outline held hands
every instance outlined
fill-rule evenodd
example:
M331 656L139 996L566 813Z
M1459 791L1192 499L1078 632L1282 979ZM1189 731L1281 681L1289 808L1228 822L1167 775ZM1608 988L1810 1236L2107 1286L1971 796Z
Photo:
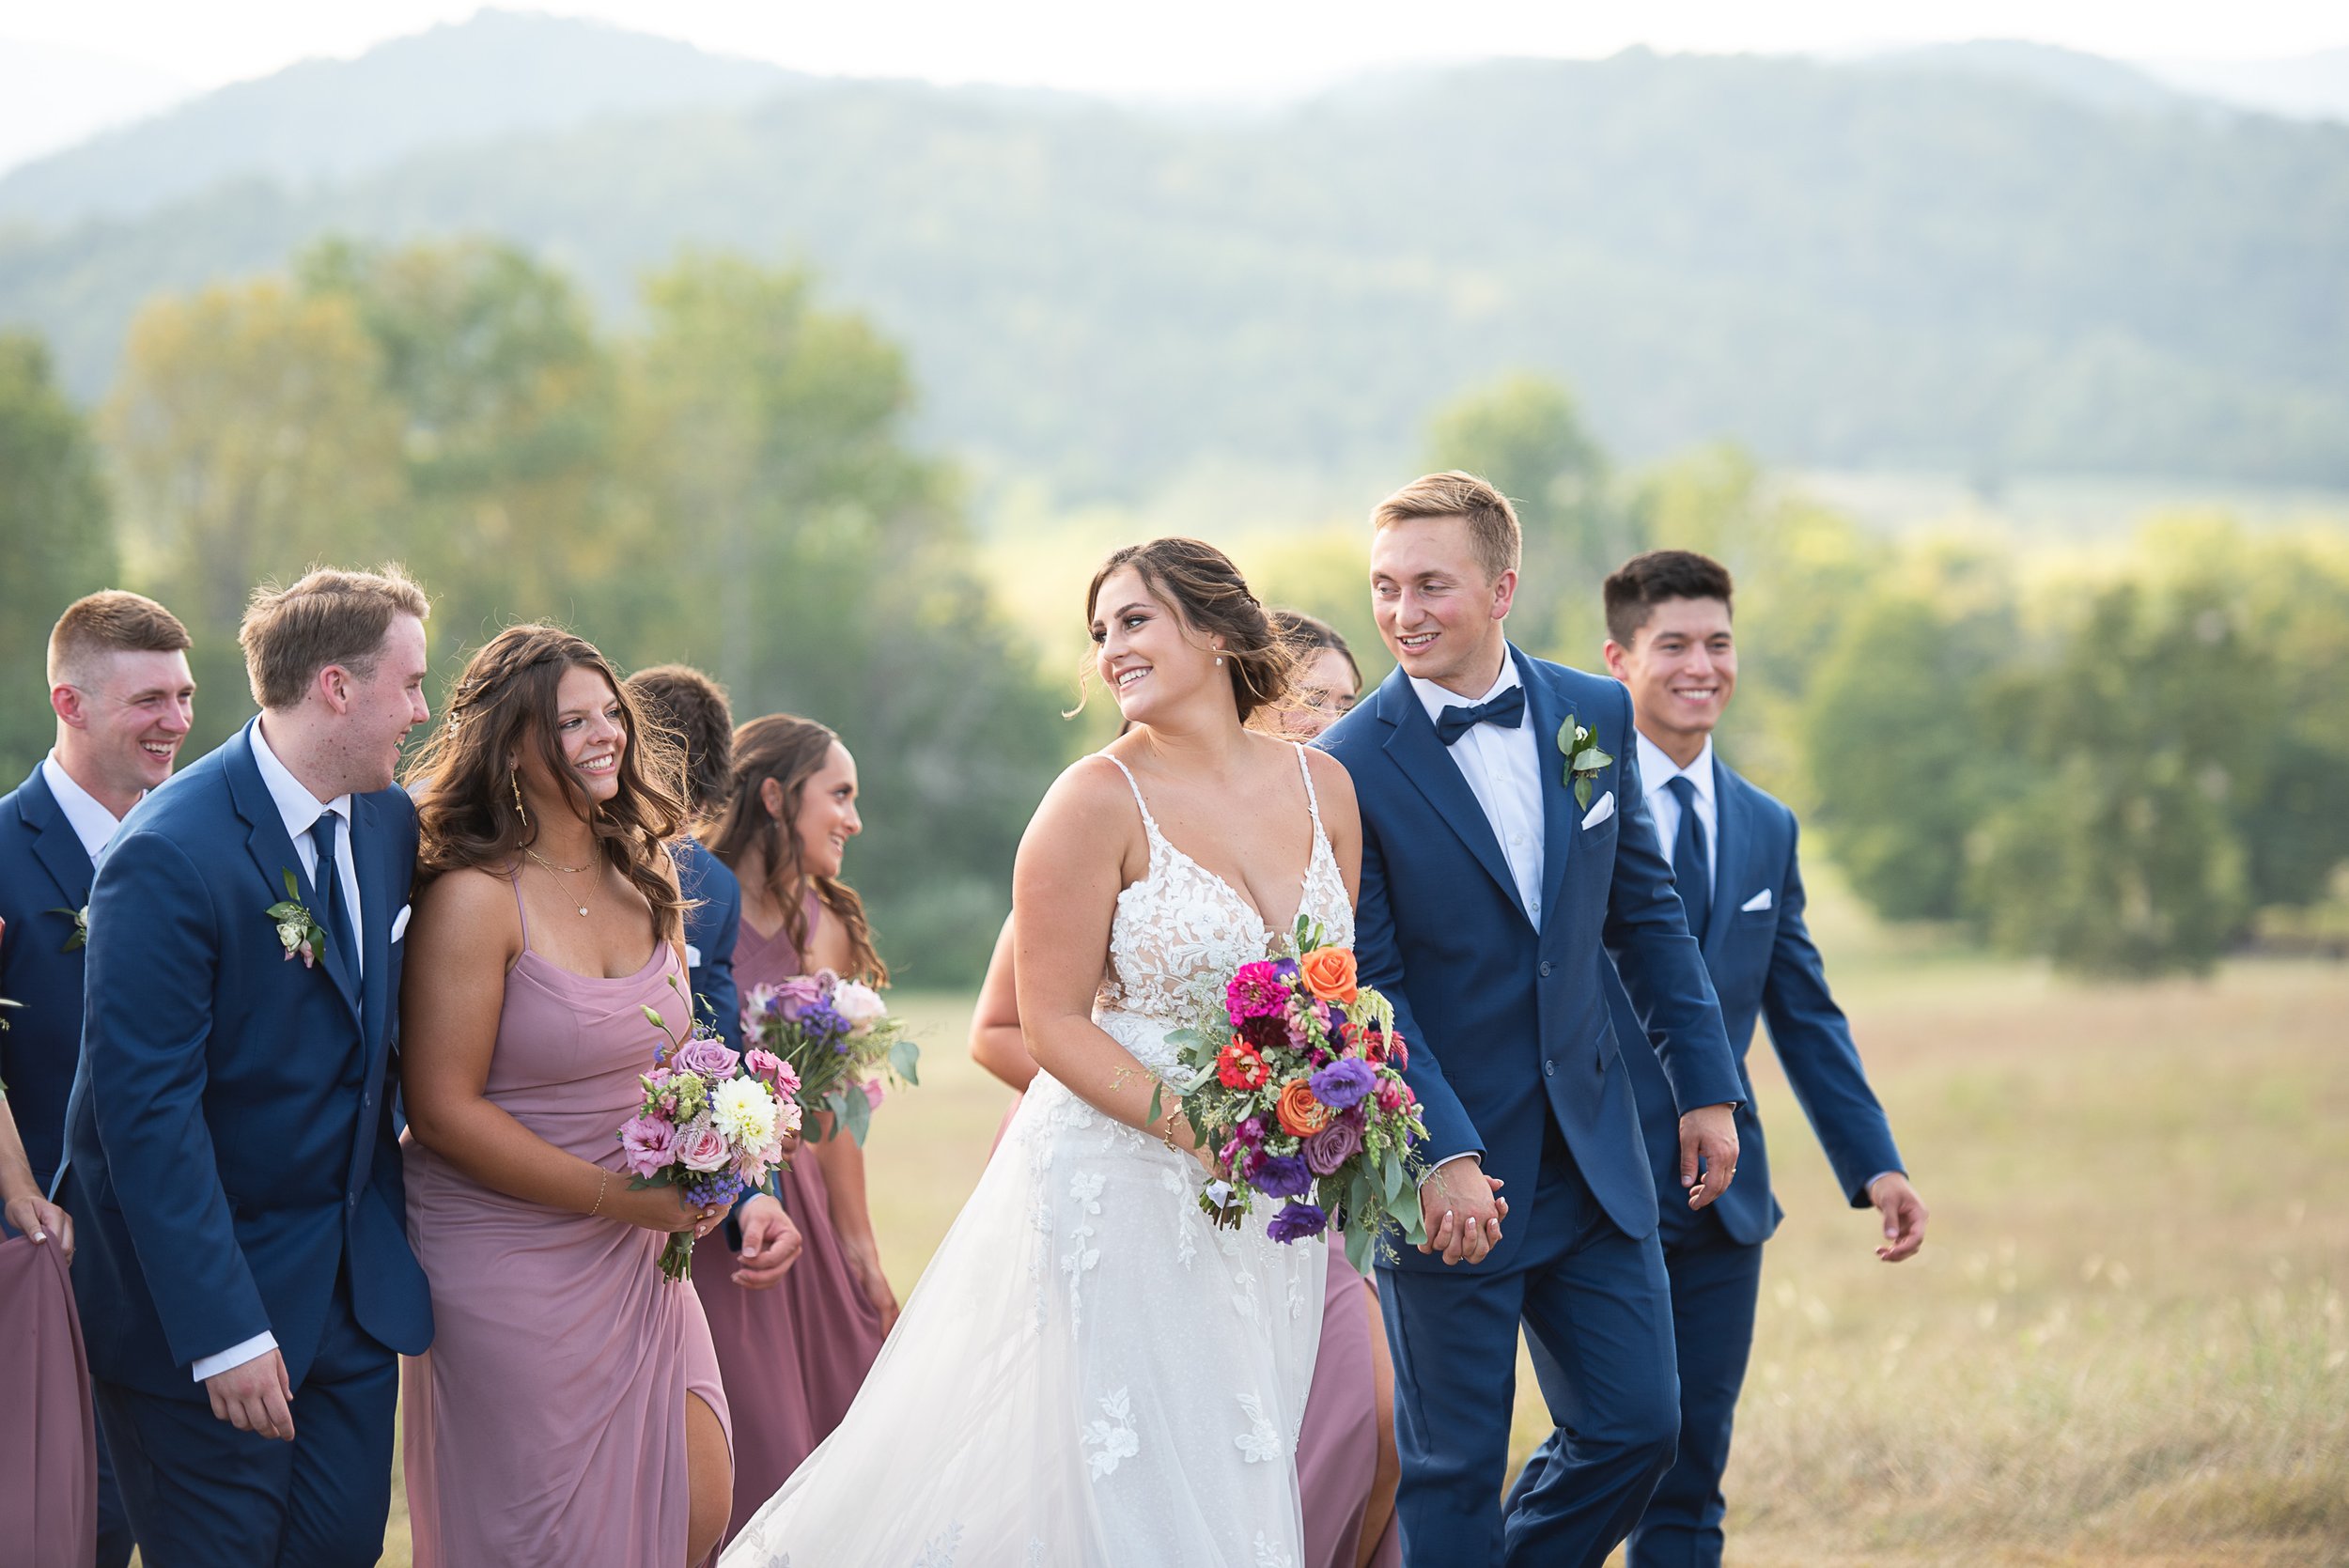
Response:
M1875 1250L1879 1260L1895 1264L1916 1254L1922 1245L1929 1211L1904 1173L1893 1172L1880 1176L1869 1188L1868 1196L1882 1217L1882 1229L1886 1243Z
M1429 1239L1417 1248L1423 1254L1440 1253L1447 1265L1480 1263L1501 1239L1501 1221L1508 1212L1507 1201L1497 1196L1504 1181L1485 1175L1479 1156L1469 1156L1445 1162L1420 1186L1423 1223Z
M291 1393L289 1378L281 1352L274 1348L204 1380L213 1417L266 1438L293 1442L296 1431L290 1410Z
M742 1240L739 1263L732 1276L733 1281L744 1290L767 1290L777 1284L800 1256L805 1242L778 1201L764 1193L751 1199L743 1207L739 1219Z
M1693 1211L1709 1205L1726 1190L1735 1175L1739 1151L1732 1104L1723 1103L1692 1110L1680 1118L1679 1184L1688 1193L1688 1207Z
M70 1264L74 1254L75 1245L71 1217L60 1207L38 1196L23 1196L8 1200L5 1209L6 1219L10 1226L38 1244L46 1245L54 1237L62 1250L64 1260Z

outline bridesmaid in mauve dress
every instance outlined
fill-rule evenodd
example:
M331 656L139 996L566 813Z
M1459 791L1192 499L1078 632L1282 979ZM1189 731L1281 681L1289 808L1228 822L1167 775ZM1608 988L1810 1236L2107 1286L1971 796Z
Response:
M1321 1337L1298 1442L1297 1467L1303 1509L1304 1568L1401 1568L1402 1553L1393 1503L1399 1472L1392 1430L1392 1374L1375 1286L1346 1262L1341 1237L1331 1236ZM1269 618L1299 656L1299 704L1281 711L1282 727L1291 737L1307 744L1352 705L1361 681L1343 639L1323 622L1292 612L1275 609ZM973 1060L1016 1091L997 1137L999 1143L1036 1070L1021 1033L1012 959L1012 922L1006 917L974 1008L970 1048Z
M863 1151L846 1135L820 1141L812 1117L807 1139L781 1178L782 1199L803 1241L800 1255L773 1289L749 1292L737 1283L722 1234L697 1243L695 1276L736 1409L736 1459L732 1532L761 1507L845 1416L897 1313L897 1303L881 1271L864 1199ZM732 792L708 836L708 846L740 879L744 908L733 962L738 987L746 1001L755 988L823 968L846 976L886 981L856 893L838 878L847 840L862 831L854 760L830 730L804 719L771 714L744 723L736 733Z
M731 1488L727 1408L709 1331L693 1290L663 1280L656 1260L669 1234L714 1229L723 1209L688 1204L677 1188L630 1188L615 1131L642 1104L639 1081L661 1042L644 1010L658 1012L674 1036L691 1026L680 948L681 905L667 847L682 816L660 741L641 729L610 668L588 644L552 628L513 627L476 653L410 783L420 800L420 888L407 938L401 1038L409 1234L430 1281L437 1333L430 1351L403 1364L405 1470L417 1568L470 1568L475 1564L675 1568L708 1556L726 1522Z

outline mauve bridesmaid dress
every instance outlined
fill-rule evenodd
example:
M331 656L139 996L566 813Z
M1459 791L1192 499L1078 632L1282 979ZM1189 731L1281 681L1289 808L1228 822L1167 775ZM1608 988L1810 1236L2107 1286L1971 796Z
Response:
M829 1208L828 1187L811 1143L803 1146L781 1178L784 1204L804 1239L803 1250L775 1288L747 1292L731 1280L738 1263L723 1227L697 1243L693 1277L716 1344L719 1364L736 1399L734 1510L726 1538L746 1523L844 1418L883 1343L879 1315L857 1286ZM745 999L756 985L775 985L804 971L786 926L764 937L745 919L734 955L737 983Z
M604 1216L590 1218L519 1200L482 1187L408 1137L403 1141L410 1239L429 1279L437 1335L429 1352L403 1362L404 1460L416 1568L609 1565L613 1568L677 1568L686 1551L690 1518L685 1399L698 1395L732 1432L710 1332L693 1289L664 1281L656 1263L666 1237ZM636 975L614 979L575 975L530 951L524 916L525 952L508 973L485 1095L549 1143L613 1171L614 1191L628 1181L615 1131L642 1104L638 1077L650 1066L659 1042L642 1010L651 1006L677 1030L688 1021L675 947L663 941Z

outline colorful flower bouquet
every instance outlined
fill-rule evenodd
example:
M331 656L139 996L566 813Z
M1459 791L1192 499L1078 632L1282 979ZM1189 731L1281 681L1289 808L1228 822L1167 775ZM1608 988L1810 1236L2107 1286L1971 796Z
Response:
M1283 1202L1267 1229L1283 1244L1322 1234L1335 1219L1344 1225L1348 1260L1364 1268L1390 1221L1414 1245L1425 1239L1416 1194L1423 1172L1410 1151L1426 1134L1415 1096L1401 1074L1408 1054L1388 1001L1376 991L1359 986L1352 950L1329 944L1318 924L1300 916L1288 955L1242 966L1203 1007L1199 1024L1169 1034L1182 1061L1181 1108L1202 1147L1215 1149L1225 1179L1210 1182L1200 1202L1220 1226L1237 1226L1259 1197ZM1151 1117L1156 1122L1161 1104L1154 1092Z
M640 1078L645 1096L639 1111L616 1134L634 1189L664 1186L680 1188L688 1203L731 1204L745 1192L764 1186L785 1161L783 1144L802 1126L798 1076L789 1063L759 1048L737 1053L699 1021L684 1038L674 1035L660 1012L648 1006L643 1011L662 1036L652 1069ZM694 1237L689 1230L672 1234L659 1259L662 1274L673 1283L690 1279Z
M845 1127L861 1147L865 1140L871 1113L880 1101L884 1078L907 1085L917 1084L918 1044L903 1035L904 1022L889 1015L885 1002L872 987L823 971L754 988L744 1001L741 1036L788 1065L796 1076L800 1104L808 1110L829 1112L832 1122L822 1137Z

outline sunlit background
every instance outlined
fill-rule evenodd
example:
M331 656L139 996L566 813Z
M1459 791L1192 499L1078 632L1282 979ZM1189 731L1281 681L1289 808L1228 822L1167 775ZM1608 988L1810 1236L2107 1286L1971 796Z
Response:
M249 586L311 564L403 559L432 592L439 672L509 619L560 618L630 665L689 659L727 683L740 717L785 707L832 723L859 754L869 830L849 856L932 1064L877 1121L874 1201L891 1271L909 1288L982 1164L1003 1097L960 1059L969 995L1003 910L1017 835L1053 772L1109 732L1101 699L1073 722L1084 582L1109 547L1174 531L1225 544L1267 597L1344 628L1373 682L1389 669L1365 613L1363 518L1379 494L1431 465L1476 468L1520 502L1530 538L1515 636L1539 654L1595 665L1598 580L1638 548L1701 548L1735 569L1744 672L1724 753L1803 814L1822 944L1936 1222L1919 1264L1876 1265L1782 1088L1763 1078L1786 1204L1731 1478L1733 1561L1781 1563L2338 1563L2349 1535L2349 12L2301 5L1560 5L598 4L532 14L432 1L85 4L0 14L0 781L20 778L47 745L40 644L69 598L113 582L156 594L195 631L201 746L249 714L232 631Z

